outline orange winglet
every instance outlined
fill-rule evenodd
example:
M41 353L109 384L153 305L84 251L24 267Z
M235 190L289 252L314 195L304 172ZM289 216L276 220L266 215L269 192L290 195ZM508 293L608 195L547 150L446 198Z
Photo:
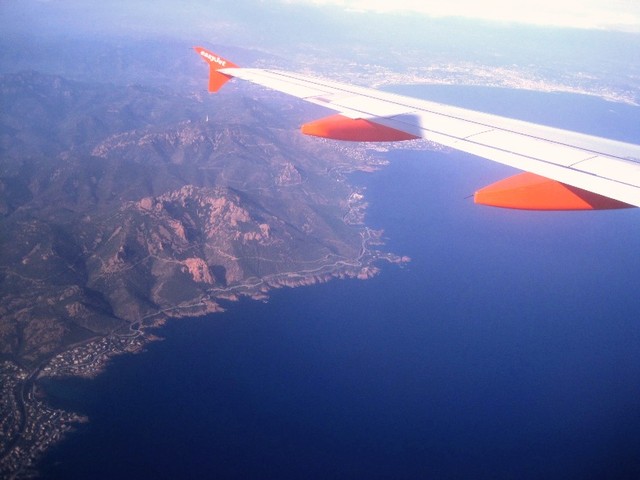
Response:
M309 135L339 140L370 142L401 141L406 140L417 139L418 137L402 131L363 119L353 119L337 114L304 124L301 128L302 133Z
M499 181L477 191L474 195L474 203L505 208L533 210L594 210L628 208L634 206L607 197L572 186L531 173L525 172Z
M208 89L211 92L217 92L231 77L220 72L217 70L224 68L237 68L238 66L231 62L202 47L194 47L194 49L209 66L210 68L209 84Z

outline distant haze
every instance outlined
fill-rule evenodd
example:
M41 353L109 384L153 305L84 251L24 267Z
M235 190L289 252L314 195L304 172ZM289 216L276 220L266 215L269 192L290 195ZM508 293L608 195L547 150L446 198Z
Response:
M526 0L489 0L479 2L475 0L451 0L444 2L437 0L398 0L394 2L383 0L284 0L284 3L301 3L319 5L335 5L351 10L358 10L383 13L420 13L435 17L456 17L473 18L501 22L511 22L541 25L593 29L601 29L640 32L640 3L629 0L564 0L560 2L553 0L540 0L533 2Z
M534 7L515 0L509 2L485 1L473 6L469 0L452 0L436 6L434 0L389 2L352 0L233 0L192 0L179 4L169 0L134 0L124 3L117 0L25 0L0 3L0 44L0 72L17 72L29 69L81 79L102 79L123 84L149 82L198 87L200 63L189 47L202 44L243 66L279 68L306 72L373 86L385 84L446 83L505 86L538 90L580 92L638 105L640 67L636 59L640 37L640 3L617 0L605 4L602 0L562 1L540 0ZM117 65L103 62L114 52L119 53Z

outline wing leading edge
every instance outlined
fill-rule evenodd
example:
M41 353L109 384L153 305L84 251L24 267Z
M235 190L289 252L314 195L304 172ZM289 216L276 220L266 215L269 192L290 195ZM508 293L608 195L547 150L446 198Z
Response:
M479 190L475 195L476 203L511 208L546 210L571 210L621 208L640 205L640 146L479 112L414 98L288 72L265 69L242 68L201 47L194 48L210 67L209 90L216 91L231 78L240 78L333 110L339 114L302 125L302 133L333 139L359 141L396 141L421 138L526 171Z

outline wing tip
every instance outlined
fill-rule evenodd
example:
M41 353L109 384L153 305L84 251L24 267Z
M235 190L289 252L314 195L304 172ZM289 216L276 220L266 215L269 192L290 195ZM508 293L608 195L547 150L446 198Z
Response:
M218 71L221 69L232 68L237 68L237 65L230 61L201 46L194 46L193 48L208 65L209 65L210 69L208 89L209 92L216 92L221 89L224 84L233 77Z
M209 64L211 68L219 69L226 68L237 68L237 65L232 62L209 50L203 47L199 46L194 46L193 48L201 57L205 62Z

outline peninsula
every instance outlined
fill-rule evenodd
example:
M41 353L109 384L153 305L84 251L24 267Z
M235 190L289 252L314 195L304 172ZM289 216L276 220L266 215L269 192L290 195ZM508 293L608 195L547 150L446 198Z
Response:
M382 234L363 225L367 199L359 187L350 184L346 174L355 170L370 171L385 163L357 145L348 147L306 138L295 131L296 120L271 109L269 99L228 95L215 98L179 94L157 88L90 84L33 72L0 76L2 136L0 160L3 174L0 180L0 343L1 411L0 470L3 476L26 475L42 453L85 417L49 407L38 383L41 379L59 376L96 376L114 355L138 351L159 335L157 327L170 318L201 315L221 311L220 300L233 300L243 296L262 300L272 288L307 285L337 277L367 278L377 273L376 261L404 262L408 260L378 250Z

